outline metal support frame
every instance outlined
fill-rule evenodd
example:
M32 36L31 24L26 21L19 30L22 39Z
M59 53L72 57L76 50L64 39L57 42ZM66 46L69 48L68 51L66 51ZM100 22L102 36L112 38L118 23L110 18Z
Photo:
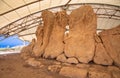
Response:
M44 0L37 0L29 3L25 3L27 4L20 6L16 8L15 8L10 7L13 9L6 12L0 14L0 16L4 15L11 12L24 7L38 2L42 1ZM9 5L8 4L8 6L9 6Z
M3 0L0 0L3 2L9 7L13 9L13 7ZM21 18L20 14L15 10L13 10L17 15ZM10 12L5 12L8 13ZM0 15L1 17L1 13Z
M1 28L0 27L1 32L2 30L6 30L2 33L0 33L1 34L7 35L7 37L11 36L12 35L19 34L19 33L29 29L32 28L39 26L39 24L42 24L41 16L40 16L33 18L35 14L39 14L43 11L41 10L37 12L31 14L31 12L29 15L19 19ZM118 12L120 12L120 6L114 6L112 7L116 7L114 9L110 8L108 8L104 7L104 6L108 6L110 6L112 5L106 5L104 4L105 5L102 4L88 3L93 6L96 5L100 6L98 7L99 8L94 8L92 9L96 10L96 15L97 13L98 18L105 18L109 19L120 20L120 16L115 14ZM11 12L23 7L30 5L34 3L39 2L40 5L40 1L42 1L43 0L38 0L27 4L14 9L4 13L0 14L0 15L4 15ZM68 5L68 9L67 7L66 11L72 11L72 9L69 9L69 7L71 7L75 5L77 6L84 5L84 3L74 4L70 4L68 3L72 0L69 0L66 4L66 6ZM48 10L51 9L64 7L65 5L61 5L63 6L59 6L46 9ZM29 33L27 34L19 35L21 36L30 35L35 33ZM104 10L105 12L101 14L99 12L100 10ZM20 20L24 20L19 24L17 24L17 22L22 21ZM30 24L26 24L29 22L31 22ZM109 10L113 11L110 13ZM27 18L31 18L30 20ZM101 6L103 6L103 7L102 8Z

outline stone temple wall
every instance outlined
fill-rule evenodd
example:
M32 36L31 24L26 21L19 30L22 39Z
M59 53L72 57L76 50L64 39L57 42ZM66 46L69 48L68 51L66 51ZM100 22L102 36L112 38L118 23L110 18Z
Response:
M103 31L98 34L96 33L97 23L97 17L93 10L91 6L87 5L84 5L77 9L72 11L70 15L67 14L65 10L59 11L61 12L53 13L51 12L46 10L42 12L43 26L38 26L38 27L36 31L36 35L37 39L33 39L32 42L21 50L21 57L29 64L33 66L38 66L42 64L36 59L42 58L51 59L52 59L56 60L62 63L66 63L72 65L76 65L74 66L68 66L63 67L54 65L52 68L56 68L60 69L59 73L66 76L74 78L120 78L120 29L120 25L115 28L110 29L106 30ZM66 28L69 24L69 33L65 35ZM50 66L50 70L52 70L51 68Z

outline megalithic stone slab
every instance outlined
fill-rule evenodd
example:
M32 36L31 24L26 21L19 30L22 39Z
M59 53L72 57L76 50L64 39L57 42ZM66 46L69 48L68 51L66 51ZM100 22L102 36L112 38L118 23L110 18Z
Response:
M109 29L104 31L100 33L100 36L106 49L108 53L111 57L113 60L115 64L116 65L120 67L120 25L115 28Z
M65 41L65 47L64 52L65 50L65 55L68 57L74 57L78 58L79 62L87 63L92 60L93 56L94 56L95 44L94 35L96 34L97 20L96 14L94 12L91 6L87 5L83 5L85 6L82 6L79 8L75 10L73 10L69 16L69 27L70 25L69 35L67 39Z
M38 26L37 30L36 31L36 35L37 39L35 43L35 45L33 49L33 53L36 55L40 53L40 50L39 49L41 48L43 41L43 26Z
M65 28L68 24L68 16L66 12L67 11L59 11L61 12L57 12L55 15L56 19L55 17L53 29L52 32L52 34L51 34L49 42L45 50L44 57L47 58L55 58L62 53L63 53L64 45L64 43L63 42L66 29Z
M54 22L54 14L51 12L47 10L45 10L42 12L43 26L43 37L42 42L43 40L41 47L40 47L38 52L34 51L34 55L37 57L42 55L43 54L45 49L49 42L50 36L53 28ZM41 34L37 35L40 36L40 35Z

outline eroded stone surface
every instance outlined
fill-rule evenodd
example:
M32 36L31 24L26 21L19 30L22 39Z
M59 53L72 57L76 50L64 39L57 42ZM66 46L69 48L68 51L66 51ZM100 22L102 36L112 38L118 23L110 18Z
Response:
M90 71L89 74L89 78L112 78L110 74L105 72L94 71Z
M120 69L117 67L113 66L109 66L108 69L112 74L112 77L115 78L120 78Z
M54 14L51 12L47 10L45 10L41 13L43 14L41 15L44 22L43 25L43 35L42 44L38 51L34 51L34 54L36 57L41 56L44 52L44 51L47 46L49 42L50 36L53 28L54 20ZM41 36L41 32L40 34L37 36Z
M41 48L43 40L43 26L38 26L37 31L36 29L36 33L37 41L36 39L35 45L33 49L33 52L36 56L38 52L39 54L40 52L39 48L40 49Z
M97 19L96 15L93 10L91 6L85 5L86 6L81 6L81 7L77 9L72 11L69 17L70 17L69 24L70 28L70 32L68 38L66 38L65 42L64 40L65 44L65 55L68 57L74 57L78 58L78 59L80 62L87 63L92 60L92 59L94 55L95 45L94 35L96 32L97 23ZM79 13L81 14L78 14Z
M90 65L91 64L77 64L76 67L85 69L89 69Z
M71 64L75 64L79 63L77 59L75 58L68 58L66 61L66 62Z
M83 69L81 69L74 67L63 67L59 73L59 74L72 78L87 78L87 70Z
M40 61L35 60L35 58L30 58L26 60L26 62L27 64L32 66L35 67L41 67L42 65Z
M60 70L59 74L72 78L118 78L120 77L120 69L118 67L112 66L107 66L109 67L105 66L98 65L92 64L79 64L75 66L70 65L72 66L68 65L66 66L61 68L61 72ZM85 77L85 73L87 70L87 76Z
M49 67L48 65L48 70L52 72L59 72L61 70L62 66L60 65L50 65Z
M120 67L120 34L118 33L120 33L119 29L120 31L120 26L117 27L112 29L110 29L106 30L100 33L100 36L106 49L106 50L110 56L113 60L116 65Z
M96 64L107 65L112 65L113 61L106 51L102 43L97 43L95 52L94 61Z
M66 56L63 54L60 55L55 59L61 62L66 62L67 60Z
M47 58L55 58L62 53L63 53L64 45L63 41L64 39L64 34L66 30L65 29L66 25L68 25L68 14L67 16L66 11L60 11L62 12L57 12L55 15L56 18L55 19L53 28L50 38L50 40L45 50L44 57Z
M88 78L112 78L112 76L110 72L108 72L107 68L99 65L92 65L92 67L90 67L89 71Z

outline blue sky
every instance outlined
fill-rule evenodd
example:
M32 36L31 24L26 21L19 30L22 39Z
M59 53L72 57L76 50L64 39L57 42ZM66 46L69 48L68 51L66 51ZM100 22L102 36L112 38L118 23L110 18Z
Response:
M11 36L5 39L4 40L5 37L4 36L0 36L0 48L15 47L16 46L24 45L24 41L20 40L17 35L13 35L15 36ZM28 45L30 43L26 41L25 44Z

